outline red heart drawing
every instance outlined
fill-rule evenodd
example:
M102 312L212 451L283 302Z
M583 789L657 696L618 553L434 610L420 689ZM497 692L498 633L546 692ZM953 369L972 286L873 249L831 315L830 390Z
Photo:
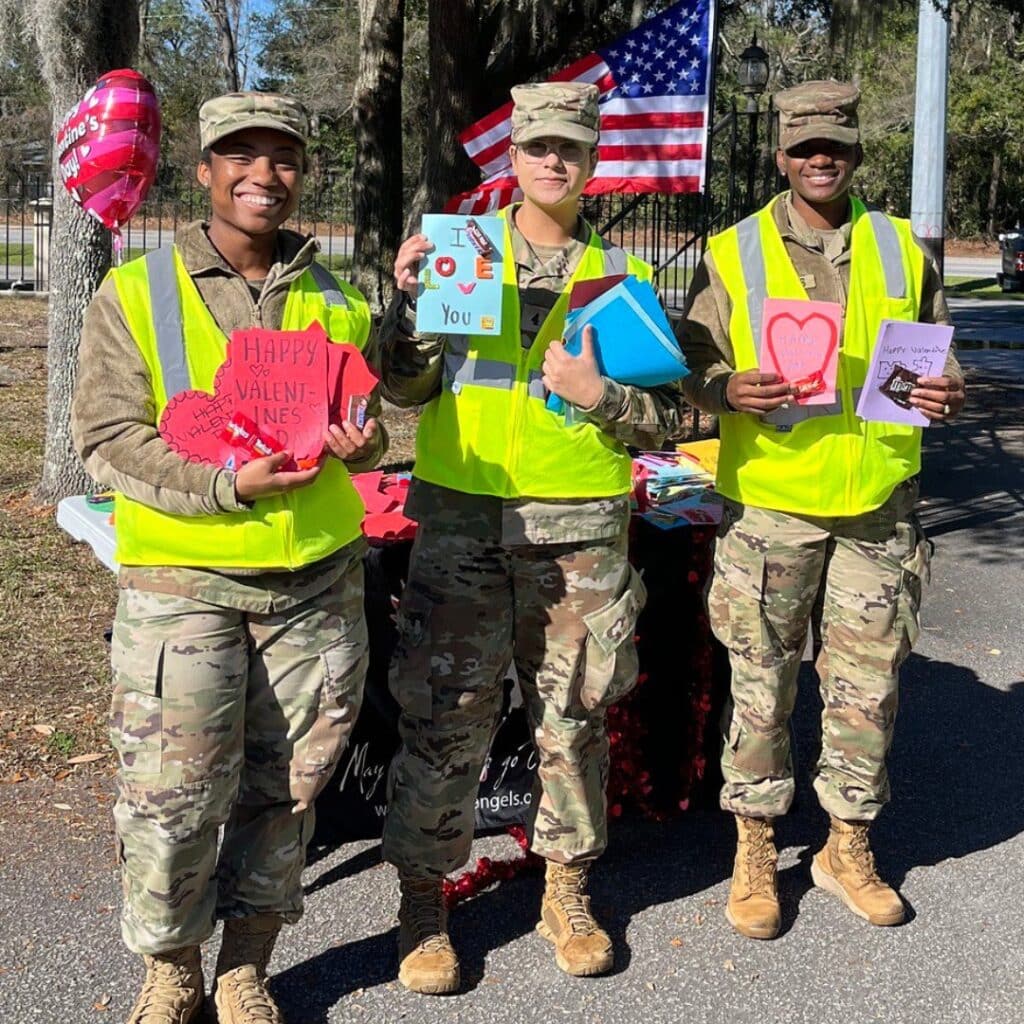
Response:
M214 382L214 394L197 390L186 390L170 398L160 418L158 429L168 446L187 461L224 466L234 450L219 436L233 413L230 394L221 388L227 378L228 362L218 369Z
M817 375L826 379L838 346L838 323L821 313L812 313L802 319L789 312L781 312L767 319L765 331L765 349L768 359L762 368L764 372L775 372L786 381L790 383ZM797 334L804 344L776 347L781 337L792 337ZM834 374L832 374L833 385L827 390L834 390ZM803 401L798 395L795 401Z
M476 286L476 282L464 283L460 282L456 284L463 294L468 295L472 293Z

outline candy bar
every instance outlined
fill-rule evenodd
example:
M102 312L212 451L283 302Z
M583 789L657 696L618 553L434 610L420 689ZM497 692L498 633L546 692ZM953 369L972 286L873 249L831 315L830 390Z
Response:
M823 374L819 370L797 380L790 382L794 396L798 401L826 391L826 386Z
M897 363L889 377L879 389L881 393L897 405L906 409L911 408L910 393L917 385L919 377L912 371Z

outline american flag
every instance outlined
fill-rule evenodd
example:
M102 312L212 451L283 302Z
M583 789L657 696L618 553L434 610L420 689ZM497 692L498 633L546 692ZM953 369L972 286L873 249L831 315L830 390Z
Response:
M714 34L716 0L681 0L618 39L552 76L551 81L594 82L600 91L600 122L599 163L585 193L630 192L696 192L703 191ZM454 197L446 206L446 212L479 213L501 208L522 198L507 154L511 141L511 101L463 131L459 140L486 178L478 188Z

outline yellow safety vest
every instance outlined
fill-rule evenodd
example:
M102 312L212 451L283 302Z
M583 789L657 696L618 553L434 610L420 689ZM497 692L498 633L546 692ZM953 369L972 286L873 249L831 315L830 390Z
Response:
M881 506L898 484L920 471L921 428L863 421L854 414L882 319L918 321L925 256L914 240L909 222L867 209L861 201L852 198L851 273L838 365L837 400L831 405L799 407L774 413L766 420L750 414L731 414L720 417L721 443L717 485L720 492L738 502L781 511L820 516L853 516ZM764 209L708 241L714 264L733 302L729 328L737 372L758 368L764 298L805 299L809 298L787 253L772 212L775 200Z
M584 255L528 349L522 347L518 279L507 216L500 213L505 222L502 257L502 328L500 336L447 336L445 342L442 392L424 408L418 428L414 476L425 481L467 493L513 498L570 499L628 494L631 483L631 460L625 446L585 418L567 426L564 414L548 411L541 367L548 344L562 336L570 293L575 282L627 272L650 281L653 269L643 261L604 241L592 230Z
M116 495L116 558L121 564L190 566L208 568L300 568L325 557L360 535L364 506L342 462L329 457L315 483L288 494L255 500L252 509L213 516L181 516L160 511L121 494ZM189 389L212 392L215 373L225 358L227 341L184 267L176 248L168 245L111 271L128 325L150 373L157 422L170 397ZM303 330L315 319L334 341L364 346L370 330L370 310L360 293L314 262L291 285L284 309L282 330Z

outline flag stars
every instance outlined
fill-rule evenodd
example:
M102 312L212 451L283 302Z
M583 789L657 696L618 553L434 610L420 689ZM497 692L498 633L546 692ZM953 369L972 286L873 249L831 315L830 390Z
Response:
M699 46L701 42L701 37L695 33L690 39L691 43L696 46Z
M650 94L653 92L654 86L649 82L643 84L643 92L646 94Z
M695 57L691 60L690 64L691 68L698 68L701 62L700 59Z

